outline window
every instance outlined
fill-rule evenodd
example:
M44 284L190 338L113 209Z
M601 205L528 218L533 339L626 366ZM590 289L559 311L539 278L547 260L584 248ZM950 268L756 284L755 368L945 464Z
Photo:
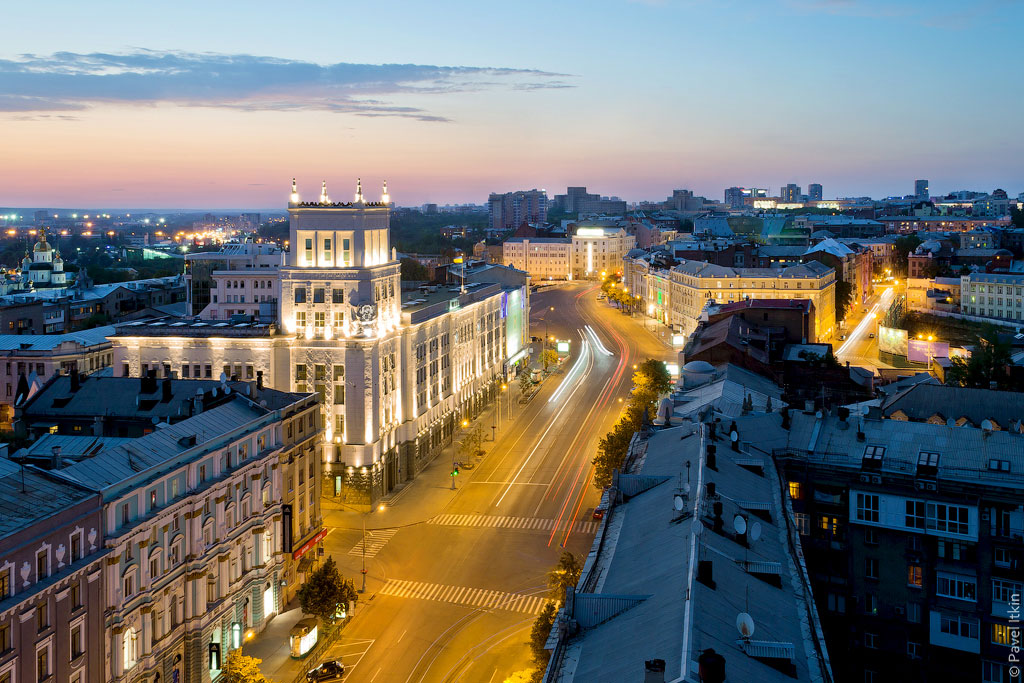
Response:
M149 512L154 511L157 506L157 493L155 489L149 491Z
M36 608L36 617L37 631L43 631L49 627L48 612L48 605L44 602L40 602Z
M80 585L76 580L70 584L69 591L69 600L72 610L82 607L81 592Z
M156 578L160 575L159 566L159 557L154 557L150 559L149 574L151 580Z
M870 632L864 632L864 647L871 649L878 649L878 635Z
M923 586L923 576L921 564L912 563L908 564L907 577L907 585L920 588Z
M11 628L9 623L0 623L0 654L12 648Z
M939 531L966 535L968 531L968 508L964 506L947 505L936 503L927 503L926 508L927 514L926 523L928 529Z
M906 608L906 618L909 623L921 623L922 619L922 611L920 603L907 603Z
M907 654L908 658L913 659L920 659L922 650L921 649L921 644L916 642L911 641L907 641Z
M1002 547L996 547L994 550L994 563L997 567L1008 568L1015 564L1012 554L1008 548ZM0 597L4 594L0 591Z
M36 580L40 581L48 577L49 574L48 569L48 550L45 549L37 552L36 563Z
M968 601L976 601L977 592L976 587L976 579L972 577L942 572L938 572L936 584L936 596L945 597Z
M863 465L868 466L880 467L886 451L886 447L873 445L866 446L863 458Z
M1014 627L1007 625L997 623L993 623L991 633L991 642L997 645L1010 647L1013 643Z
M123 503L121 507L121 524L124 525L128 524L130 519L130 509L128 503Z
M879 576L879 562L877 558L865 558L865 574L866 578L878 580Z
M199 482L203 484L206 480L206 465L200 465L198 469L199 475Z
M340 328L344 326L345 322L345 313L342 311L335 311L333 315L333 323L334 327Z
M325 288L315 288L313 292L313 303L324 303L325 299Z
M878 614L878 601L877 596L871 593L865 594L864 610L865 614L875 616Z
M206 595L207 603L212 603L216 601L217 597L217 589L216 582L211 575L207 582L207 586Z
M125 576L123 580L123 596L126 600L134 595L135 591L134 572Z
M324 260L327 265L330 265L332 260L332 246L331 239L324 239Z
M1011 675L1010 665L998 662L982 661L982 683L1020 683L1021 679L1019 672L1015 675Z
M344 238L346 239L342 239L342 252L343 250L342 259L344 265L351 265L350 252L350 239Z
M872 528L866 528L864 534L864 543L867 545L878 545L878 539L877 530Z
M992 603L993 611L1004 606L1008 608L1014 595L1020 596L1024 590L1024 584L995 578L992 581Z
M305 260L307 265L313 265L313 241L311 238L307 238L304 245L305 249Z
M137 662L138 654L138 638L137 633L134 628L128 627L123 633L123 653L123 664L125 671L134 667Z
M880 683L881 680L879 676L878 672L870 670L864 670L864 683Z
M846 609L846 599L844 595L835 593L829 593L827 597L827 610L839 613L845 613Z
M294 303L299 304L306 303L306 287L296 287L294 291Z
M50 677L49 654L49 650L48 646L44 645L37 650L36 657L36 665L37 681L43 681Z
M865 494L858 493L856 496L856 517L858 521L879 522L879 495Z
M977 619L948 613L940 613L940 631L945 634L978 640L979 636L979 623Z
M332 291L332 303L337 304L344 304L344 290L340 288L334 288Z
M905 526L909 528L918 529L925 529L925 504L920 501L907 500L905 506Z
M801 500L802 498L801 482L788 481L789 489L789 494L792 500Z
M74 659L84 653L84 642L81 624L77 624L71 627L70 636L70 643L71 659Z

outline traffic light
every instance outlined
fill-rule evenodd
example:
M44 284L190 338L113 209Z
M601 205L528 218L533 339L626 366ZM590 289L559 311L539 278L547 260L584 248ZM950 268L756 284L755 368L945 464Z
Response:
M454 467L453 471L451 472L451 476L454 477L459 475L459 466L456 464Z

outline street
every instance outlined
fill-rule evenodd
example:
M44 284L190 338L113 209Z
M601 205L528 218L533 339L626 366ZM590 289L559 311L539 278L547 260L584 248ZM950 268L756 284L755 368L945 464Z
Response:
M597 526L591 515L600 495L590 482L597 440L613 426L631 387L632 365L651 357L674 361L674 352L643 325L642 318L630 318L597 297L597 283L576 283L543 289L532 296L531 334L571 340L571 354L526 405L518 405L519 385L513 381L502 398L497 439L486 443L488 455L472 469L463 469L451 491L450 458L443 454L381 510L367 514L367 593L333 654L347 663L349 683L408 683L458 681L498 682L529 665L528 635L532 622L544 604L547 572L555 565L563 549L585 556ZM333 528L324 545L346 576L359 580L363 515L342 508L325 511L325 525ZM499 416L489 409L478 418L490 434Z
M835 354L837 359L842 363L848 362L852 365L866 368L874 372L879 368L889 368L894 367L879 360L877 331L879 323L884 316L895 295L895 288L889 286L879 294L874 294L864 303L851 304L851 310L847 317L844 332L846 339L840 342Z

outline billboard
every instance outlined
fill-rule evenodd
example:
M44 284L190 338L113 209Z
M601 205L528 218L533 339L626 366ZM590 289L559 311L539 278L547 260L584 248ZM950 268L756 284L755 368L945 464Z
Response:
M528 319L524 314L525 301L520 288L504 293L502 301L502 313L505 320L506 332L506 347L505 358L506 362L515 356L524 348L526 339L526 323Z
M907 330L898 328L892 328L879 325L878 330L878 345L880 353L887 353L904 357L908 356L908 335Z
M949 358L949 344L945 342L931 341L913 339L909 340L907 357L910 362L930 363L932 358Z

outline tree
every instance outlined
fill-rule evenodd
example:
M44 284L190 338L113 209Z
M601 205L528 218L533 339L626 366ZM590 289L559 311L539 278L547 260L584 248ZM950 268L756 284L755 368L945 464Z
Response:
M485 436L483 426L479 424L476 424L466 431L458 445L458 453L460 458L466 460L476 455L481 451L483 441Z
M844 320L853 300L853 284L837 278L835 289L835 316L837 320Z
M244 655L240 649L235 649L228 653L219 680L223 683L273 683L261 673L259 666L262 660Z
M998 340L998 332L994 326L986 325L982 332L976 335L974 347L970 358L966 360L959 356L951 358L951 366L946 375L946 383L960 387L990 388L990 383L994 381L999 389L1014 389L1012 378L1007 372L1007 367L1011 362L1011 346Z
M532 387L533 383L531 378L529 369L524 369L519 376L519 387L522 398L523 397L524 399Z
M559 359L557 351L553 349L544 349L541 354L541 359L545 372L547 371L549 366L557 364Z
M561 604L565 597L567 588L576 586L579 581L582 570L582 564L579 557L568 551L563 551L557 566L548 573L549 594L552 600Z
M540 614L536 619L531 629L530 640L530 647L536 669L533 681L540 681L547 666L551 653L544 648L554 623L557 612L556 603L548 601Z
M658 395L668 392L671 388L671 376L664 362L654 359L648 359L639 365L633 376L634 387L643 388Z
M411 258L403 258L400 262L400 279L403 281L428 281L432 278L427 268L416 260Z
M333 624L337 618L338 612L346 608L350 602L357 599L357 594L352 581L342 577L333 559L328 557L324 563L311 575L299 589L298 595L303 613L319 617L324 623Z
M921 239L912 234L897 238L894 243L896 254L893 270L895 274L906 274L908 265L908 255L918 247L921 243Z

